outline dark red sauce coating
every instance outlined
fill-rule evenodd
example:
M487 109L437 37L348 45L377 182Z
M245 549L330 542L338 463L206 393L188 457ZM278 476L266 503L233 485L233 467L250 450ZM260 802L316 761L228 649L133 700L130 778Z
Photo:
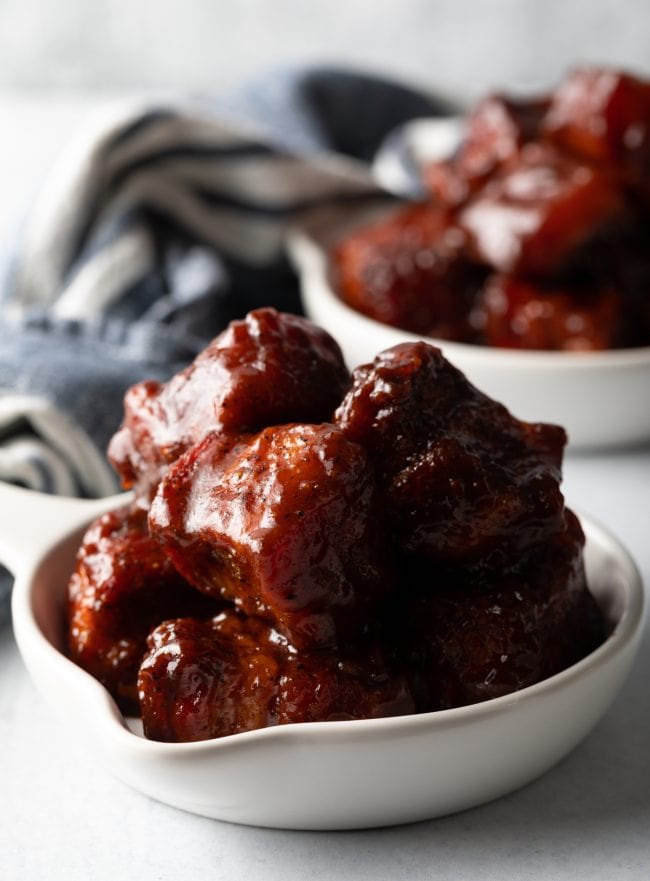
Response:
M240 433L286 422L327 420L349 384L349 376L337 343L324 331L302 318L265 308L251 312L244 320L232 322L188 367L165 384L145 381L131 388L125 398L125 415L122 427L111 441L108 454L126 489L135 487L145 506L152 498L159 480L172 462L211 431Z
M550 146L529 143L460 210L460 223L469 235L470 246L476 261L500 272L512 272L524 277L553 276L561 272L573 254L601 230L624 216L624 203L616 185L606 172L563 155Z
M404 643L414 692L421 708L442 709L475 703L524 688L563 670L596 648L605 636L600 612L586 585L582 556L584 537L575 515L566 509L565 526L542 545L530 549L519 559L501 560L499 567L481 562L475 566L434 569L427 560L413 558L405 564L413 587L403 595Z
M306 321L265 310L231 326L186 371L149 395L144 384L127 396L127 417L113 449L130 450L120 462L139 486L135 506L101 517L85 535L69 588L69 640L71 657L105 684L124 709L131 710L137 693L146 736L162 741L197 740L292 722L364 718L427 711L494 697L551 675L589 652L603 637L602 619L586 587L582 565L582 533L559 490L565 433L559 427L521 422L477 390L432 346L422 343L398 345L354 371L351 388L334 343ZM295 338L296 348L286 344L286 365L278 339ZM305 389L292 384L303 368L308 381ZM312 413L296 422L290 414Z
M487 97L468 117L465 134L454 156L428 165L422 172L432 200L403 209L344 238L331 254L340 295L350 306L382 322L427 335L484 345L525 349L597 350L650 344L650 83L612 69L582 68L571 72L552 95L527 101L498 95ZM503 303L498 333L483 312L495 283L495 277L509 279L500 289ZM519 306L522 288L527 291L527 313L544 312L544 328L522 316ZM566 321L575 301L579 317Z
M436 210L427 204L418 204L389 219L341 242L335 252L341 268L346 302L358 311L389 325L413 332L444 338L474 342L476 334L466 319L475 293L487 274L468 254L468 236L465 230L452 222L444 210Z
M616 348L624 337L627 323L620 292L612 288L595 293L589 289L556 287L545 289L512 276L495 274L481 292L474 309L474 322L482 328L483 334L489 345L508 348L521 348L525 340L536 349L562 349L577 351Z
M650 83L614 70L582 67L572 71L552 97L548 112L541 121L542 134L574 155L603 164L613 164L615 168L643 177L650 169Z
M355 369L352 386L334 417L347 437L366 448L374 461L390 525L402 548L438 560L473 560L498 548L515 553L557 531L563 519L563 498L559 488L562 452L567 436L558 426L525 423L513 418L506 409L474 388L457 369L444 359L440 350L423 342L400 344L378 355L373 363Z
M84 535L68 590L68 644L71 658L102 682L123 709L131 712L138 707L136 684L138 669L146 650L147 637L152 628L167 618L182 615L209 617L223 607L225 603L204 596L189 585L173 566L158 544L148 536L146 513L137 508L124 508L105 514L93 523Z
M139 685L145 734L152 739L166 741L193 741L293 722L327 721L407 714L416 709L405 675L392 672L386 665L377 646L369 646L355 656L345 657L329 652L298 652L264 621L227 611L208 623L187 619L169 621L154 630L149 639L149 653L140 670Z
M457 205L462 203L505 163L525 145L535 139L541 122L550 103L549 99L529 100L519 100L503 95L490 95L481 101L469 115L465 135L452 162L440 162L432 164L424 169L425 180L431 193L435 199L446 205Z
M223 436L213 435L194 447L171 468L159 488L148 518L152 534L161 542L177 569L201 591L233 601L246 614L264 617L297 647L340 646L364 633L368 611L378 604L393 578L371 465L363 448L347 439L341 430L332 425L294 424L272 427L224 449Z

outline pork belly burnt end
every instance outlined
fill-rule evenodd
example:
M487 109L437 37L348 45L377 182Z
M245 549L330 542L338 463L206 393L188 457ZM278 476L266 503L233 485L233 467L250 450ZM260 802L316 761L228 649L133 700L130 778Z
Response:
M440 560L470 561L500 548L515 553L557 531L563 519L563 498L559 488L562 453L566 437L561 427L516 421L505 408L474 388L458 370L444 359L439 349L422 342L398 345L378 355L374 362L354 370L352 387L334 417L346 437L366 448L376 468L390 526L404 549Z
M561 84L554 94L544 124L544 134L567 151L593 161L617 164L619 168L646 176L650 168L650 131L648 127L650 116L650 82L640 80L616 70L581 67L572 71Z
M496 171L515 159L525 144L537 139L541 122L549 104L549 99L522 100L494 93L482 100L470 114L467 120L464 137L455 153L451 158L430 163L423 170L425 183L434 199L445 205L457 205L462 203Z
M554 92L528 100L502 95L489 95L469 114L455 150L447 158L423 164L421 171L430 202L404 208L387 219L368 220L332 248L331 260L338 293L351 307L379 321L429 336L489 346L553 350L621 348L649 345L650 321L648 302L648 215L650 196L650 82L614 69L581 67L570 72ZM514 301L503 321L505 331L494 335L482 319L483 281L494 272L510 281L503 293L514 295L525 287L532 296L523 316ZM612 325L608 315L613 308L617 311Z
M562 530L499 571L483 566L432 568L431 561L422 558L405 563L411 588L402 595L405 611L404 638L406 661L421 710L460 706L500 696L527 687L572 665L598 646L604 637L602 616L586 585L582 555L584 537L576 516L567 509Z
M494 274L479 295L474 312L476 320L481 324L487 345L521 349L549 349L573 351L601 350L616 347L620 340L632 338L625 302L619 291L612 287L604 287L600 293L575 287L545 287L528 283L513 276Z
M475 259L501 272L515 272L524 276L553 276L569 264L575 252L607 227L615 227L625 217L625 205L618 188L606 172L562 154L548 145L528 143L517 158L485 185L466 205L459 214L459 222L469 235Z
M133 386L126 395L124 424L111 441L109 456L126 489L134 487L144 506L149 502L162 475L187 449L213 430L232 432L256 431L269 425L292 422L328 420L349 385L349 376L338 345L328 334L305 319L268 308L252 311L243 320L235 321L202 352L189 367L164 384L149 381Z
M468 318L474 297L487 273L467 257L466 233L449 217L447 212L428 204L416 204L394 213L386 219L349 236L340 242L333 254L340 291L343 299L353 308L386 324L414 332L444 338L473 341L475 334Z
M139 666L146 649L146 638L151 629L167 618L181 615L212 616L225 605L222 601L201 595L176 572L158 544L147 533L146 514L138 509L123 508L103 515L90 526L83 539L68 589L68 639L71 658L103 683L124 710L134 712L137 708L136 680Z
M370 718L414 712L414 703L404 676L391 672L375 647L343 660L337 653L298 653L268 624L256 618L244 618L234 612L227 612L208 622L185 619L165 622L149 636L149 652L141 667L139 685L144 730L147 737L162 741L193 741L222 736L285 723Z
M242 612L269 620L295 647L335 646L364 633L370 612L378 604L391 581L391 567L371 469L364 450L332 425L298 425L270 427L254 436L231 442L219 435L210 436L189 451L167 473L152 504L149 519L151 533L162 543L177 569L202 592L232 600Z

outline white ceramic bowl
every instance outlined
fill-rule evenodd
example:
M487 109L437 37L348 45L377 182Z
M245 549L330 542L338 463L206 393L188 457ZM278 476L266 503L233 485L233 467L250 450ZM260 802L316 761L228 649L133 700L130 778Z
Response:
M570 444L575 448L601 448L630 446L650 441L650 347L592 353L576 353L505 350L420 337L380 323L348 307L337 296L330 276L327 256L332 245L346 234L395 207L385 206L378 209L341 211L323 210L312 216L301 229L290 236L289 251L300 276L304 309L308 316L331 333L341 346L350 367L372 360L378 352L398 343L423 338L441 348L446 356L480 389L505 405L519 418L560 424L568 430ZM376 165L377 176L388 190L399 193L408 189L408 178L403 167L411 165L414 170L428 160L448 154L460 130L458 120L416 121L404 129L400 149L391 148L379 156ZM395 162L395 154L409 157L406 162Z
M621 545L606 531L583 518L587 537L586 560L591 587L612 628L610 636L595 652L556 676L513 694L468 707L396 718L287 725L197 743L170 744L147 741L138 732L138 724L124 719L103 686L64 656L64 603L66 585L83 528L92 517L125 501L122 496L93 503L48 497L0 485L0 509L13 513L0 532L0 557L16 574L13 602L14 627L19 648L37 686L71 727L71 749L77 749L81 738L103 764L126 783L160 801L204 816L254 825L300 829L348 829L403 823L430 818L478 805L520 787L547 770L575 747L606 711L628 673L640 641L643 613L643 591L636 567Z

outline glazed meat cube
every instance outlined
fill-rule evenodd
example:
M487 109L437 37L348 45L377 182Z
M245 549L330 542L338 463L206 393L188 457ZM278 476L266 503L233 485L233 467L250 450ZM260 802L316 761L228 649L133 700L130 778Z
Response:
M485 273L464 256L466 235L442 212L428 205L415 205L393 214L386 220L360 230L342 241L333 252L341 297L353 308L383 323L410 331L445 338L470 340L473 332L467 321L468 310Z
M501 571L477 567L440 572L425 561L411 561L412 591L404 595L407 606L406 643L416 694L421 709L451 708L501 696L531 685L568 667L597 647L604 637L602 617L586 585L582 561L583 534L575 516L567 510L564 528L546 542Z
M218 627L210 621L202 622L189 618L166 621L153 631L148 640L149 651L142 664L138 679L138 690L145 737L162 741L196 741L263 727L268 724L276 691L277 664L275 651L269 649L268 629L260 622L248 621L248 631L260 630L267 641L266 652L262 648L237 651L236 646L218 638Z
M508 348L551 350L599 350L617 347L625 341L624 301L620 294L611 288L603 290L598 294L593 290L550 289L528 283L515 277L494 275L485 286L475 307L474 320L481 325L486 344Z
M578 68L569 75L554 94L543 127L543 133L564 149L592 161L613 163L648 174L650 170L650 84L615 70L592 68Z
M188 619L165 622L149 637L149 653L143 662L139 677L139 692L145 736L158 741L193 741L222 736L285 723L367 718L404 714L414 711L414 703L404 677L389 671L377 650L372 649L355 658L341 660L338 655L298 653L265 622L228 612L207 623Z
M352 635L357 636L367 627L368 609L383 597L390 571L371 469L363 449L350 441L333 425L298 425L271 427L254 436L230 445L221 435L211 436L192 449L169 470L151 507L149 522L152 533L163 544L178 570L201 591L233 601L241 611L267 619L297 648L344 644Z
M474 188L474 182L462 174L457 157L429 161L421 170L422 181L434 203L441 207L456 209L467 200Z
M421 342L398 345L380 354L373 363L359 367L353 372L353 385L334 418L347 437L365 448L374 462L386 505L386 515L403 549L423 554L435 560L473 560L501 547L514 553L557 531L563 515L563 498L559 488L562 451L566 438L563 430L555 426L519 422L502 406L475 389L462 374L444 359L439 349Z
M493 171L497 166L514 158L523 145L537 138L540 125L549 104L549 99L527 100L520 100L504 95L492 95L482 100L469 116L465 137L459 155L460 164L467 176L480 177Z
M204 350L187 369L173 377L168 383L144 382L131 388L125 397L125 417L122 427L110 442L109 455L126 488L136 487L139 496L148 502L165 470L187 449L213 430L232 432L255 431L268 425L294 421L322 421L328 419L350 382L338 345L328 334L305 319L266 308L249 313L245 320L235 321Z
M446 204L458 204L463 201L480 185L503 164L515 159L522 146L538 137L539 125L550 103L546 99L525 101L495 94L483 99L468 117L464 136L455 156L449 160L430 163L424 170L424 180L432 196Z
M133 712L137 707L136 680L139 666L146 649L146 639L150 630L166 618L184 615L211 616L224 606L223 602L204 596L192 587L176 572L160 547L147 534L146 514L138 509L123 508L103 515L90 526L83 539L68 590L68 637L70 657L103 683L124 710Z
M354 232L331 250L332 268L342 298L354 309L384 323L422 335L481 345L565 349L644 346L648 343L650 316L648 292L650 183L650 83L614 70L584 68L573 71L554 93L532 101L498 95L487 96L469 115L462 138L454 154L420 168L430 202L411 206ZM532 284L559 295L551 301L530 302L512 320L526 332L487 331L483 287L491 272L517 280L519 301ZM529 321L538 307L551 321ZM617 313L613 328L607 321L613 309Z
M624 216L625 207L620 192L607 174L595 168L559 154L553 149L544 145L528 144L522 150L518 159L488 183L460 212L459 221L471 236L476 258L501 272L540 275L558 273L570 260L574 252L607 226L615 226Z
M548 99L532 100L525 101L503 95L490 95L482 100L468 117L464 137L453 160L454 166L472 189L503 164L515 159L523 145L537 138L540 124L549 105Z

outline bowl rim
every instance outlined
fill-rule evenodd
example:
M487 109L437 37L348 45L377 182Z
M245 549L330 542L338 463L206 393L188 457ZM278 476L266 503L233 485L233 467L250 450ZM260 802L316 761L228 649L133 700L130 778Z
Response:
M596 673L628 649L633 650L642 635L646 602L641 575L630 553L610 531L587 515L577 513L589 541L604 550L610 558L615 558L624 571L622 586L617 593L623 601L622 612L612 631L600 646L579 661L556 674L518 691L470 705L425 713L367 719L293 723L265 728L194 742L161 742L147 739L131 730L125 718L104 686L65 655L41 630L34 611L34 576L50 555L70 534L46 549L31 566L17 576L12 599L12 607L18 642L23 656L38 653L54 674L59 670L61 683L73 683L87 699L87 712L96 733L100 728L104 739L120 749L168 759L248 749L267 741L279 746L300 742L304 743L325 741L333 745L360 741L375 742L387 739L415 737L426 731L432 734L498 716L543 697L575 685L582 677Z
M339 297L330 276L328 249L324 239L335 240L334 231L338 228L341 232L355 229L348 210L344 216L333 215L330 208L320 216L315 215L302 225L293 227L288 231L286 244L289 257L301 277L301 296L304 303L310 296L305 291L305 282L318 283L319 295L325 306L336 309L347 323L355 322L359 328L371 332L393 333L400 336L403 342L424 341L440 348L453 360L454 355L461 356L465 365L474 361L483 365L518 368L543 368L545 372L556 370L579 372L599 370L625 369L650 366L650 345L594 351L572 351L517 349L484 346L417 334L379 321L352 308ZM369 208L359 211L360 216L367 215Z

